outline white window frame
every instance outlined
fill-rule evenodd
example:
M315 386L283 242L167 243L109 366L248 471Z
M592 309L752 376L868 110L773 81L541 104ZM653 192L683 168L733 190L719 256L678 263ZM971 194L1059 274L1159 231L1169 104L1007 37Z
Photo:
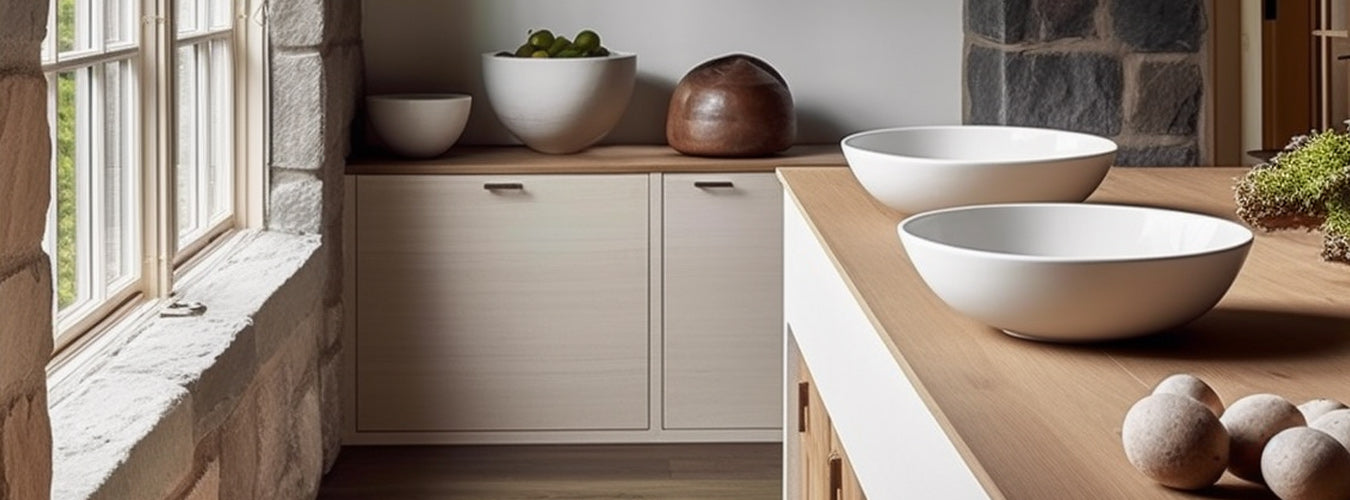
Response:
M237 229L262 227L265 196L268 110L267 91L266 0L230 0L232 26L179 41L172 24L174 0L135 0L126 15L129 43L104 44L102 22L91 24L92 47L88 50L58 54L56 24L57 2L52 0L47 21L49 39L43 46L43 69L53 83L57 74L89 66L92 78L100 78L107 61L129 59L139 87L125 113L136 113L136 125L124 133L141 139L131 141L133 163L128 165L139 177L127 194L140 212L131 212L140 225L139 247L133 256L139 265L139 277L118 284L103 300L74 305L59 314L53 300L55 347L49 373L88 347L101 335L172 301L175 284L198 262L212 262L206 256ZM205 39L230 40L231 46L233 125L228 132L231 137L231 213L181 248L177 248L174 181L174 50L177 44ZM54 175L46 248L55 249L56 180ZM98 192L102 169L76 167L77 175L93 177L77 184ZM101 102L104 92L92 92L89 117L76 113L80 119L97 120L104 109ZM79 258L79 287L98 285L101 278L93 279L85 258ZM102 161L103 132L78 139L91 142L93 162ZM96 200L84 193L77 193L78 217L87 217ZM92 247L103 244L93 233L75 239ZM105 0L91 0L84 10L105 9ZM100 224L79 224L80 231L101 231ZM97 248L81 248L81 255L103 255L83 253ZM55 117L54 101L48 115ZM51 137L56 138L55 122Z

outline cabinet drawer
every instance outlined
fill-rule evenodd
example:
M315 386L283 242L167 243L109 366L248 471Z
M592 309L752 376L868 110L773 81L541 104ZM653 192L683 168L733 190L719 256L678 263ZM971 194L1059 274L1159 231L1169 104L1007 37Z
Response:
M780 429L782 413L782 189L773 173L741 174L666 174L663 187L664 427L670 429Z
M359 178L356 235L357 301L356 367L357 431L473 431L647 429L649 349L648 320L648 178L644 175L544 175L536 176L372 176Z

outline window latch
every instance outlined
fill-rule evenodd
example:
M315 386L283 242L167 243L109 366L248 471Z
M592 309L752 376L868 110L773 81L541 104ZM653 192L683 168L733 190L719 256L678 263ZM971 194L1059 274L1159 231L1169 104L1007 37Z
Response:
M200 316L204 314L207 309L206 305L200 302L192 301L175 301L167 306L159 312L159 317L185 317Z

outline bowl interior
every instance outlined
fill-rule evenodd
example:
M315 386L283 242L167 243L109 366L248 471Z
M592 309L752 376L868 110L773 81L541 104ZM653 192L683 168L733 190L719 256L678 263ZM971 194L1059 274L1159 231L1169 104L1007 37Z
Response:
M931 127L909 127L868 131L852 135L843 140L843 147L890 155L937 161L963 161L1008 162L1076 158L1100 155L1115 152L1117 145L1109 139L1087 134L1049 129L996 126L935 126Z
M1224 251L1248 244L1252 239L1252 233L1240 224L1211 216L1157 208L1109 205L1055 203L970 206L936 211L910 217L900 224L900 231L911 236L964 251L989 253L1017 259L1060 261L1107 261L1170 258Z

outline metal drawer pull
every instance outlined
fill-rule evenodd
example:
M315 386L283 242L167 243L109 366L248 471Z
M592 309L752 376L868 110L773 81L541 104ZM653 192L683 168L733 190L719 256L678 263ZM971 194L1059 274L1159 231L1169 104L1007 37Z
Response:
M490 191L505 190L523 190L524 188L523 183L485 183L483 188Z
M730 181L696 181L694 184L695 187L701 189L728 188L735 188L734 183Z

